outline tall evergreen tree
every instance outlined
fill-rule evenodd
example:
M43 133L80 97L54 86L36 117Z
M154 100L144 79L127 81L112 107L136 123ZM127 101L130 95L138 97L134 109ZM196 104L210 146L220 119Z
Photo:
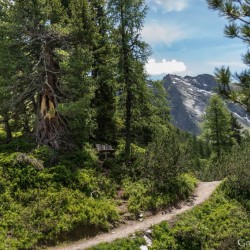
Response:
M220 156L223 149L226 150L233 144L231 128L231 119L230 114L227 110L219 96L215 95L213 96L212 96L209 102L209 105L206 110L206 114L204 116L203 131L203 135L212 146L214 151L217 155L218 157Z
M97 127L95 131L96 140L97 139L106 143L114 143L117 135L117 130L115 114L116 114L116 84L114 79L115 73L115 67L114 52L109 34L111 29L111 26L107 14L107 8L105 0L90 0L91 5L93 18L97 29L97 34L95 38L95 42L93 46L93 63L92 76L95 81L96 85L95 95L93 101L93 106L96 111L96 119Z
M140 35L147 9L144 0L139 0L135 1L131 0L110 0L109 2L110 18L112 19L114 28L113 33L113 38L117 49L119 62L118 65L120 97L125 108L125 142L126 140L125 151L126 155L129 156L131 147L132 137L132 128L133 122L136 116L138 117L138 112L139 106L142 106L145 101L142 94L145 93L147 87L146 80L146 76L144 70L144 64L149 54L148 45L142 41Z

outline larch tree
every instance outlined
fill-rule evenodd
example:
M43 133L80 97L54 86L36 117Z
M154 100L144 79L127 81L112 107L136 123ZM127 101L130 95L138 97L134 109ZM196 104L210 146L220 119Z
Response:
M146 76L144 70L144 65L149 54L149 49L147 44L141 40L140 34L143 27L143 24L147 9L144 0L109 0L109 14L112 21L113 30L112 33L113 40L117 50L118 60L118 73L119 93L121 102L121 106L124 106L125 128L125 153L128 158L131 152L131 148L133 124L137 117L139 117L138 112L145 102L146 98L142 98L147 89Z
M95 117L97 126L95 130L95 135L96 139L105 143L115 143L116 138L117 134L116 116L117 104L117 100L116 95L117 85L115 81L116 67L115 68L116 59L115 61L114 51L109 33L110 33L111 27L107 12L107 1L103 0L91 0L90 2L93 17L97 30L95 41L93 45L93 59L92 76L95 82L96 86L95 94L92 103L96 113Z
M231 118L230 114L227 110L221 99L218 95L215 95L210 98L209 104L207 108L204 116L203 129L203 136L211 145L214 151L217 154L218 158L221 154L221 150L226 150L232 146L233 142L231 126Z

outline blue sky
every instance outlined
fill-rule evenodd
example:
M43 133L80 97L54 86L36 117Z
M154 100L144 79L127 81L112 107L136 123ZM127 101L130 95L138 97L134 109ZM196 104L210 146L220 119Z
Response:
M223 32L224 26L227 22L224 18L219 16L218 13L209 9L205 0L146 0L149 8L142 34L143 39L152 47L152 54L146 66L147 73L154 78L160 78L169 73L183 76L188 75L194 76L205 73L213 74L215 67L219 67L223 65L229 66L232 72L240 71L245 68L241 60L242 56L247 50L246 45L241 41L237 39L232 39L225 37Z

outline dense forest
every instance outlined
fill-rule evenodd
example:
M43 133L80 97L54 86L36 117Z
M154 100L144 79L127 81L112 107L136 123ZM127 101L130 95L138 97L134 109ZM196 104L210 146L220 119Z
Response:
M0 249L39 249L64 242L88 237L121 225L126 219L137 220L145 211L155 213L190 197L199 181L223 180L219 188L206 203L179 217L174 224L161 223L153 228L153 249L237 249L239 238L244 242L250 241L249 213L250 209L250 136L228 111L225 105L225 98L235 102L250 110L250 70L232 76L229 67L215 68L215 77L219 85L218 94L212 96L201 125L202 133L199 137L180 130L171 124L169 97L161 81L151 81L145 71L145 65L151 52L149 45L142 40L141 33L147 11L145 0L25 0L0 0ZM230 37L240 38L249 45L250 41L249 28L250 5L248 1L207 0L210 7L217 10L230 20L225 32ZM111 245L105 243L92 249L137 249L145 243L139 233L134 239L118 240ZM249 66L249 51L243 61ZM126 203L126 216L120 207ZM101 147L109 149L101 155ZM230 88L234 82L237 88Z

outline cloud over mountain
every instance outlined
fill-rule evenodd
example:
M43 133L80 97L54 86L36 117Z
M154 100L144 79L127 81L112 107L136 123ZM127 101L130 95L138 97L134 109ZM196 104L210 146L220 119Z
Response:
M149 60L145 67L148 74L151 75L157 75L174 73L186 71L186 65L182 62L177 61L174 59L170 61L165 60L167 59L162 59L162 61L158 62L154 59L149 59Z

